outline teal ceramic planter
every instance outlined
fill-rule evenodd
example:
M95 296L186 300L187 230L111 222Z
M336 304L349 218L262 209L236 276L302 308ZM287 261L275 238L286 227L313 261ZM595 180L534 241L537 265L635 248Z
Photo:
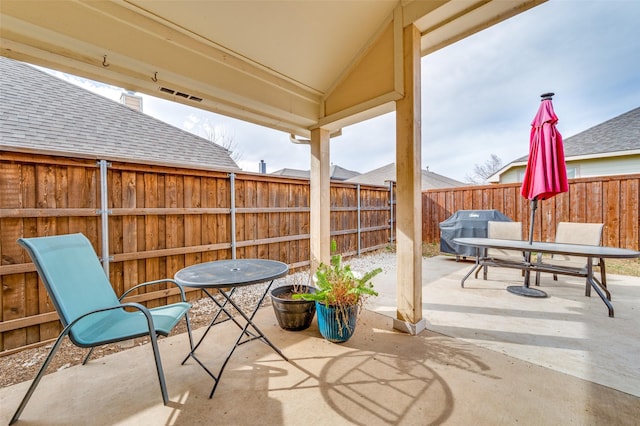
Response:
M345 314L345 318L340 317L338 321L336 317L336 309L332 306L327 306L320 302L316 302L316 308L318 325L321 335L330 342L339 343L345 342L351 338L355 330L358 310L358 306L356 305L347 308Z

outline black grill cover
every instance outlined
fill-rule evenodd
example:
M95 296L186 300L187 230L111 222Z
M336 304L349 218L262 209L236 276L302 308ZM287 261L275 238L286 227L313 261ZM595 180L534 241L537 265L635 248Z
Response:
M488 221L510 221L512 220L497 210L459 210L447 219L439 224L440 228L440 252L455 254L459 256L475 256L476 252L474 247L458 245L453 242L453 238L466 237L487 237Z

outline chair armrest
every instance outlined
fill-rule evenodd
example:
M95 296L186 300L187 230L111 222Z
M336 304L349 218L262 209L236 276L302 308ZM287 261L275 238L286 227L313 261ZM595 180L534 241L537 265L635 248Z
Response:
M183 286L172 279L167 278L163 279L146 282L137 285L124 292L119 298L120 301L124 299L127 295L137 289L142 287L166 282L171 283L178 287L180 291L182 301L186 303L186 295Z
M141 304L134 302L129 302L109 307L95 310L86 313L76 318L63 329L68 330L74 325L82 319L89 316L94 314L111 310L127 308L133 308L138 310L142 312L145 316L149 325L149 330L154 329L153 324L153 318L148 308Z

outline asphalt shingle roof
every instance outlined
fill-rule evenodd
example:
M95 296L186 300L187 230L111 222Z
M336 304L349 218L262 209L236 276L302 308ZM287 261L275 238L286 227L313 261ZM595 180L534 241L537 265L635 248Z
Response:
M75 155L79 157L207 169L240 170L226 149L221 146L125 106L50 75L29 65L0 56L0 149L62 155Z
M330 179L343 181L355 176L359 176L359 173L354 171L349 170L336 165L332 165L330 169ZM285 168L270 173L273 175L277 175L293 177L304 178L310 178L310 171L308 170L293 169L289 168Z
M396 166L394 162L389 164L346 180L346 182L374 185L388 185L388 181L396 181ZM422 190L441 188L457 187L466 185L464 183L447 177L427 170L422 170L421 177L421 186Z
M634 109L563 140L564 153L567 160L571 157L627 151L640 149L640 107ZM526 155L513 161L516 162L526 161L529 155Z

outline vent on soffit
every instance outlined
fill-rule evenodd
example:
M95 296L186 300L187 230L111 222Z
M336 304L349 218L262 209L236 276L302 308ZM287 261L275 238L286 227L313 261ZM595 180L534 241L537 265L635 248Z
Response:
M203 99L189 94L164 87L160 87L159 90L162 92L170 94L176 96L180 97L197 102L202 102Z

